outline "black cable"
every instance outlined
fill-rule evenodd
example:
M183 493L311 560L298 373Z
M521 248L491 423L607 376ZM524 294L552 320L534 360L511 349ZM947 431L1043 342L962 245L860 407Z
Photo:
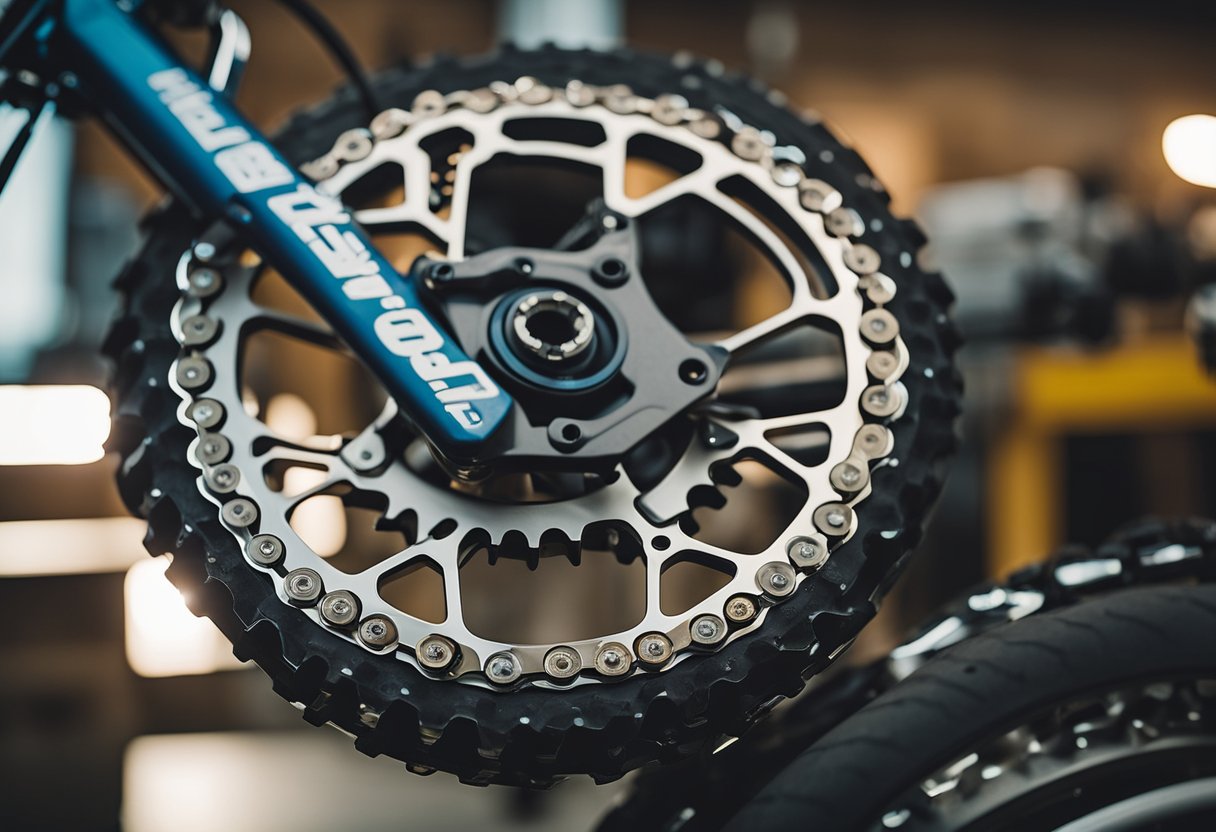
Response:
M278 0L282 5L300 19L322 42L346 73L361 99L368 114L369 120L382 110L366 72L345 40L325 17L306 0Z
M46 106L46 101L44 100L27 108L29 113L26 123L21 126L0 163L0 194L5 189L16 166L31 137L36 124Z

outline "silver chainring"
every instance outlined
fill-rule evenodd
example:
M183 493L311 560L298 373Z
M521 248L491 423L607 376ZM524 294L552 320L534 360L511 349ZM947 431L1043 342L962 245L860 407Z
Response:
M681 198L694 197L715 208L768 252L789 280L793 301L780 313L715 341L733 357L812 319L827 319L839 327L847 387L842 401L829 409L767 418L705 411L698 416L739 436L726 448L694 440L659 484L641 493L625 475L580 495L546 503L485 500L457 481L438 483L402 458L386 458L380 432L395 421L392 403L358 435L307 441L273 431L242 398L243 340L256 328L286 333L338 352L345 348L324 324L256 303L252 295L262 267L246 255L203 241L182 256L177 277L182 293L171 324L183 348L169 381L181 398L179 419L199 432L190 449L200 485L254 568L270 577L282 602L300 607L318 625L375 653L390 654L431 676L505 691L521 680L548 687L601 683L664 670L698 652L711 651L762 625L767 608L785 601L857 528L854 512L869 494L872 467L896 463L889 423L902 415L908 396L900 378L909 360L896 319L883 307L896 292L874 249L851 239L861 234L860 219L831 185L806 177L798 148L775 146L771 134L743 124L730 113L692 109L680 96L638 97L625 87L595 87L575 82L559 90L525 78L465 92L419 94L410 111L386 110L367 129L345 132L330 153L304 167L323 193L337 197L386 164L404 170L403 194L397 203L353 211L370 233L411 228L428 236L447 260L463 259L474 170L503 155L580 163L602 172L602 196L610 210L635 220ZM465 619L459 573L472 539L496 544L508 539L537 549L557 535L579 544L587 528L608 521L636 537L645 567L645 613L633 627L588 638L525 645L474 633ZM710 469L743 458L761 458L800 486L806 497L781 534L760 554L707 545L675 521L688 512L690 491L714 484ZM364 570L349 575L311 548L289 521L297 505L339 487L370 495L386 519L413 513L420 539ZM642 196L626 195L625 170L630 139L643 135L684 148L700 159L695 169ZM660 602L660 580L666 566L692 552L733 570L730 580L684 613L664 614ZM400 610L381 597L381 580L422 563L441 574L446 618L438 624ZM770 224L723 191L722 183L741 177L766 194L804 246L817 251L837 289L825 296L789 244ZM553 139L511 138L503 127L531 118L596 124L606 138L593 146ZM817 425L829 433L824 460L805 465L773 441L774 432ZM425 140L455 129L470 137L438 184ZM308 487L295 493L271 485L266 473L276 465L312 469Z

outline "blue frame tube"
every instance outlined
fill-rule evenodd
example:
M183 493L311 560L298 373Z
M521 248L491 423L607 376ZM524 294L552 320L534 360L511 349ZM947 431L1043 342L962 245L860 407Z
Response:
M423 307L417 286L394 270L337 200L319 194L234 107L227 97L210 89L199 75L184 65L148 26L109 0L63 0L57 17L39 31L46 57L59 72L73 72L83 95L162 182L205 217L226 218L241 231L244 241L272 264L298 289L384 384L401 408L445 458L465 465L495 454L486 444L512 412L513 400L461 349Z

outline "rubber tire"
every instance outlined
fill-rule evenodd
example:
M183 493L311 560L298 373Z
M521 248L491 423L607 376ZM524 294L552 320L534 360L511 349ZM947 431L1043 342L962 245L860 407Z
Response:
M359 750L405 759L416 772L449 771L468 782L545 786L569 773L584 773L605 782L643 764L683 759L725 735L739 735L778 698L791 695L874 615L874 602L920 537L922 521L941 488L945 461L953 450L961 387L952 357L960 338L946 311L953 298L939 275L920 271L915 255L925 239L913 223L891 217L886 196L854 152L842 146L821 124L798 117L752 82L709 65L620 50L606 53L548 48L531 53L509 48L474 61L442 58L424 67L389 70L375 79L379 100L407 108L419 91L470 89L528 74L557 87L574 77L593 84L629 83L642 96L680 91L697 107L730 106L745 122L769 127L780 141L805 148L813 175L835 185L866 222L862 240L877 249L899 289L891 308L910 351L907 410L892 426L900 463L875 470L872 494L860 509L858 533L797 594L770 611L762 630L717 652L638 679L559 692L530 688L507 694L425 678L404 662L371 654L317 627L301 613L279 602L265 577L248 568L212 504L201 498L186 450L193 433L176 420L177 398L164 382L179 350L167 323L178 292L171 278L178 258L203 226L172 205L149 219L147 244L118 280L126 306L106 345L116 362L114 447L125 456L118 482L127 505L149 520L148 550L175 555L169 574L199 613L212 617L242 656L264 667L281 695L304 706L304 717L317 725L330 721L355 735ZM285 155L299 163L322 155L342 131L366 122L359 101L345 89L320 106L294 117L277 140Z
M1216 677L1216 585L1192 587L1170 586L1122 591L1052 613L1015 622L962 644L939 656L829 732L786 767L724 826L725 832L758 832L810 828L847 832L880 828L881 814L908 789L988 739L1002 735L1052 705L1138 681Z

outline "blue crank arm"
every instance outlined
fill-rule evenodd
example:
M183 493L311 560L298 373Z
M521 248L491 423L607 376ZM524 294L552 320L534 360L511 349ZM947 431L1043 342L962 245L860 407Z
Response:
M41 32L46 58L88 100L163 183L205 217L224 217L241 229L244 240L284 275L381 380L405 414L444 456L457 463L473 463L512 410L513 401L422 307L417 286L394 269L336 199L319 194L233 106L227 97L210 89L197 73L183 65L151 29L111 0L63 0L60 13Z

